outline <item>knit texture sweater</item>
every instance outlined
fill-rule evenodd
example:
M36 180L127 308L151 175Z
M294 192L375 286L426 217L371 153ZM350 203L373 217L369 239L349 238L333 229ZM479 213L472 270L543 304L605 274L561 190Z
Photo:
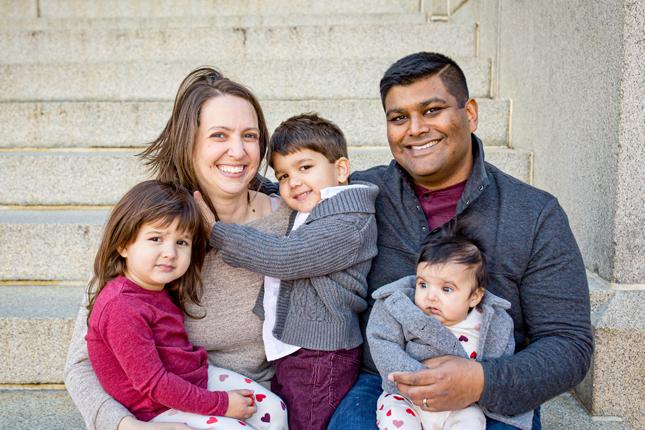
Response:
M225 262L235 267L242 267L281 280L276 312L276 322L273 331L275 337L285 343L309 349L328 351L358 347L362 342L358 315L367 308L366 298L367 288L366 276L376 253L377 230L374 215L374 201L378 193L378 188L372 184L364 183L367 187L349 188L317 204L303 225L286 236L263 233L251 227L216 223L211 232L211 245L220 250ZM259 295L255 311L263 317L262 294Z
M367 328L367 336L373 360L382 378L384 390L390 393L399 393L397 386L387 378L390 373L399 371L412 372L424 369L423 360L444 355L452 355L469 358L459 341L451 331L436 319L423 313L414 303L415 287L415 276L408 276L378 289L372 295L375 301ZM513 323L506 310L510 308L510 303L486 291L479 307L471 312L483 312L477 356L478 361L514 355ZM511 417L493 413L482 407L483 412L489 417L526 430L531 430L533 412Z
M90 316L88 333L86 337L90 361L103 388L118 401L126 407L140 420L148 421L170 408L205 415L224 415L228 406L228 394L224 391L208 392L208 355L203 348L191 345L184 327L184 313L173 303L166 290L154 291L145 289L123 276L119 276L106 284L97 298Z
M233 370L263 383L268 383L273 375L273 370L266 360L262 341L261 322L252 310L263 281L263 276L247 270L229 266L223 261L220 252L210 251L206 258L202 275L204 290L201 301L203 307L187 306L191 314L206 314L205 318L198 320L186 318L185 325L191 344L205 348L210 362L217 366ZM87 330L87 313L85 299L78 313L65 367L65 384L69 393L84 419L88 429L115 430L122 419L131 413L102 389L89 362L85 337ZM286 205L281 204L273 214L249 224L263 231L281 235L286 233L290 212Z

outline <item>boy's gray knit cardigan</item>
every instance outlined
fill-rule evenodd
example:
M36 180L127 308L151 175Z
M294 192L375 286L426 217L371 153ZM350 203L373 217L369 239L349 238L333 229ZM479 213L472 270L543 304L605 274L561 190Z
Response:
M453 355L468 358L465 351L455 336L436 319L423 313L414 303L416 279L413 274L378 289L371 296L376 300L371 313L366 332L372 357L383 380L383 389L390 393L400 393L395 385L387 378L390 373L399 371L412 372L426 369L421 362L429 358L446 355ZM478 309L484 311L476 360L480 361L507 355L514 355L513 321L505 310L510 308L509 302L486 291ZM484 414L499 421L527 430L531 430L533 411L511 417L489 412L482 407Z
M367 286L366 277L371 265L371 260L377 253L377 229L374 214L374 202L379 190L377 186L370 183L355 181L351 183L366 186L349 188L316 205L303 225L286 236L278 237L242 225L214 223L209 243L220 250L224 261L231 266L242 267L255 272L281 280L276 312L276 323L273 330L274 336L283 342L309 349L328 351L353 348L363 344L358 315L367 308ZM263 319L263 287L253 311ZM290 231L296 213L291 216Z

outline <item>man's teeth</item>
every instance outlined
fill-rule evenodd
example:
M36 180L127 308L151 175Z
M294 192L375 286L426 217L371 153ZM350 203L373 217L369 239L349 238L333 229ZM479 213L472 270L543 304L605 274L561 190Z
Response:
M415 150L421 150L429 148L437 144L440 140L439 138L439 140L435 140L431 141L426 144L419 146L412 146L412 149Z
M243 170L243 166L225 166L221 165L220 164L219 169L226 173L232 173L230 174L241 173Z

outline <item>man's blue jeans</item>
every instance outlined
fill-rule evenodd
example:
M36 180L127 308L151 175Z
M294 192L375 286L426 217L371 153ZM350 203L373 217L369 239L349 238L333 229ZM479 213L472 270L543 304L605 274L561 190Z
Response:
M377 430L376 423L376 409L377 401L382 392L381 381L380 376L364 372L361 372L355 384L345 396L337 408L328 426L328 430ZM517 428L491 419L487 419L487 430L514 430ZM535 411L532 430L541 430L540 415L540 410L538 407Z

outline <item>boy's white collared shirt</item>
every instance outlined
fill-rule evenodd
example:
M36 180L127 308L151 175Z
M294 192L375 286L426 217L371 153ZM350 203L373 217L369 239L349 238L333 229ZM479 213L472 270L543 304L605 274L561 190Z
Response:
M264 288L263 305L264 309L263 338L266 356L268 361L273 361L291 354L300 349L301 347L288 344L279 340L273 335L273 331L276 321L277 302L280 288L280 280L275 278L264 276ZM365 185L342 185L321 189L321 201L330 198L347 189L360 187L367 188ZM295 217L292 232L304 224L310 213L298 212Z

